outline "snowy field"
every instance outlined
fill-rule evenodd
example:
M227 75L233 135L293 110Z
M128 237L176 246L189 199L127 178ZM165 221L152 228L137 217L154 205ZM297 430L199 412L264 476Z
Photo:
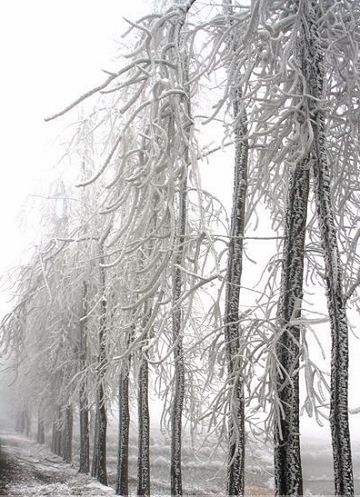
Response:
M0 495L19 496L50 496L57 497L71 495L113 495L116 477L116 439L114 427L110 426L108 452L108 467L110 488L102 486L89 476L81 475L77 472L77 460L75 456L73 465L66 464L57 456L53 455L47 447L41 446L22 436L9 431L1 433L1 473L6 477L0 488ZM189 446L185 446L183 460L184 494L198 496L219 496L223 494L225 471L224 462L220 455L214 456L210 447L204 447L196 453ZM304 495L333 495L333 484L331 478L331 454L328 448L318 442L307 443L303 451ZM248 456L247 489L247 496L269 496L274 494L271 488L271 474L272 460L269 452L259 448L255 450ZM170 446L165 443L161 444L152 440L151 449L152 495L169 495L168 481ZM130 490L132 495L136 495L136 469L137 455L136 440L132 439L130 454ZM355 476L355 489L358 496L360 488L359 474L360 466L360 444L354 444L353 449Z
M0 495L13 496L44 496L59 497L72 495L101 496L114 494L113 489L105 487L92 478L86 475L80 475L75 468L63 462L61 458L52 454L47 447L41 446L24 437L10 433L1 433L1 461L0 474L3 478L0 482Z
M332 475L332 458L331 449L326 445L320 441L307 441L303 443L302 454L303 471L304 483L304 494L315 495L334 495ZM352 443L354 476L355 495L360 495L360 443L356 441Z

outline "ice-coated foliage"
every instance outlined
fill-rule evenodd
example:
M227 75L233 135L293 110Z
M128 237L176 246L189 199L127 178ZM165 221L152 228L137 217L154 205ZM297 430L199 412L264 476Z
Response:
M15 295L14 308L2 321L1 348L16 373L18 430L30 431L31 413L38 413L38 440L43 442L44 424L52 424L52 451L71 460L72 416L80 418L80 472L88 472L91 452L93 474L106 485L106 437L108 409L118 401L119 423L117 493L129 496L129 433L131 404L137 402L138 456L137 495L150 495L150 430L149 393L159 396L163 404L161 427L171 435L170 494L182 496L182 434L189 433L194 447L200 430L227 451L227 494L241 496L245 491L244 471L246 442L253 439L269 442L274 452L276 494L297 496L302 494L299 416L302 407L319 421L329 413L332 433L336 495L353 496L352 466L348 422L348 306L359 308L360 261L359 254L359 74L360 10L358 1L260 0L249 2L158 2L156 11L130 24L122 42L127 52L118 57L102 84L87 92L51 118L58 118L82 104L81 116L66 151L72 165L52 187L43 208L43 237L26 264L13 270L8 279ZM304 301L312 299L308 287L326 289L332 343L330 401L328 408L326 373L315 364L312 341L308 340L312 318ZM219 198L202 187L202 176L210 166L222 182L225 163L234 162L232 208L227 212ZM260 264L258 284L252 282L253 258ZM305 379L304 406L300 406L300 375ZM262 232L267 214L271 217L267 234ZM262 247L261 256L252 244L255 240Z

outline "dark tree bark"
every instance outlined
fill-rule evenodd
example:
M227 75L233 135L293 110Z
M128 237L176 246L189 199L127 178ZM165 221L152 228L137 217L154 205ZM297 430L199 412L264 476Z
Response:
M274 461L276 494L280 496L286 495L293 496L303 495L302 471L300 449L299 418L299 376L298 372L300 353L300 331L299 326L291 325L291 321L300 317L303 294L304 256L309 183L309 165L308 161L301 161L290 173L285 219L285 239L283 253L280 300L278 310L278 318L279 334L276 345L276 355L281 367L276 380L278 400L283 411L279 410L274 428Z
M106 453L106 443L107 425L107 421L105 401L104 388L101 383L99 390L100 405L99 406L99 415L98 438L97 440L98 444L98 464L96 477L101 484L107 485Z
M62 451L61 446L61 428L62 424L61 413L61 409L60 406L57 410L56 417L53 422L52 433L52 452L56 454L57 455L61 456Z
M73 414L71 405L67 405L65 409L64 416L63 428L62 433L63 437L62 444L62 454L63 458L66 462L70 464L72 460L72 446L73 424Z
M138 380L138 415L139 433L138 470L138 479L137 496L150 496L150 456L149 452L150 432L150 421L148 401L148 362L146 358L140 357L141 361ZM142 354L141 349L139 354Z
M80 361L80 371L82 371L84 376L82 377L81 381L79 397L79 410L80 432L80 458L79 473L88 473L90 464L89 461L89 414L88 391L88 387L86 374L87 342L87 335L86 322L81 319L80 324L79 357ZM87 314L87 283L83 281L82 318Z
M117 484L116 493L119 495L128 496L129 491L128 488L128 466L129 444L129 426L130 422L129 403L129 378L128 373L123 372L120 376L119 381L119 430L118 453Z
M85 392L80 392L80 410L79 416L80 420L80 454L79 473L88 473L90 465L89 451L90 447L89 436L89 417L88 400ZM84 395L82 398L82 394Z
M238 90L234 94L233 105L234 115L236 122L234 129L235 141L235 155L233 201L231 214L230 239L228 253L228 262L227 266L224 323L228 377L232 392L232 398L229 408L230 409L228 426L229 434L229 445L227 475L227 495L232 496L244 494L245 429L244 399L243 384L239 354L241 346L241 333L239 319L240 286L241 282L243 259L243 240L245 225L245 207L247 184L248 156L247 127L246 115L239 116L239 103L242 93Z
M248 160L247 117L245 111L241 110L242 91L240 87L236 86L237 74L229 74L234 80L234 85L230 96L234 122L233 129L235 150L232 207L230 225L230 240L228 250L228 258L226 276L226 284L224 318L224 330L228 381L231 393L231 398L229 406L228 431L227 493L230 496L243 496L245 483L244 476L245 454L245 417L243 381L241 371L240 353L241 349L241 332L239 311L243 258L243 239L245 228L246 199L248 180ZM232 27L233 6L231 0L223 0L224 13L229 16L229 23ZM229 37L230 50L235 54L237 47L237 42L232 33Z
M104 391L101 384L98 388L98 395L96 405L95 423L94 432L94 437L93 454L91 470L91 476L97 478L100 483L107 485L106 458L106 433L107 425L106 408L104 404ZM101 398L104 405L101 405L100 400Z
M173 275L173 302L174 308L172 316L172 323L174 350L174 363L175 367L174 376L175 381L173 394L171 418L171 496L182 496L181 448L182 444L182 416L185 388L185 373L183 353L183 312L181 306L178 302L181 298L183 285L181 270L183 263L185 238L187 215L187 169L181 185L179 195L179 216L178 235L179 243Z
M129 430L130 422L129 399L129 377L131 361L131 356L124 359L124 365L119 378L119 424L118 447L117 485L116 492L119 495L128 496L129 492L128 485L128 467L129 445ZM132 332L130 330L129 334L128 345L130 344Z
M99 427L99 402L97 397L95 407L95 419L93 427L93 452L92 456L91 475L92 477L96 477L97 473L98 461L98 446L97 442L99 437L98 433ZM94 409L92 412L93 412L94 415Z
M179 205L177 225L177 231L178 243L173 271L172 292L172 301L174 309L172 315L172 337L174 349L173 353L174 361L174 384L171 415L171 465L170 469L171 487L171 495L175 497L182 496L183 492L182 487L182 419L185 390L185 369L183 353L183 311L181 301L184 283L181 268L184 263L185 253L188 200L187 196L188 184L188 164L190 164L189 145L185 142L182 163L182 180L179 187ZM184 114L187 121L183 124L186 135L190 140L190 129L192 116L190 95L188 50L184 41L182 30L186 20L186 15L192 5L188 4L181 20L175 28L173 33L179 59L178 64L180 81L188 96L184 103Z
M106 412L106 402L105 395L104 378L106 370L107 355L106 354L106 334L107 332L106 325L107 303L105 293L105 270L101 266L104 262L102 255L100 258L100 282L103 295L101 302L100 327L99 336L99 351L97 372L98 382L98 388L97 397L98 401L97 408L97 424L95 432L95 437L94 454L96 454L96 462L94 470L97 480L102 484L107 485L106 452L107 419Z
M311 115L311 121L314 138L311 152L312 166L314 177L314 190L318 220L325 266L328 311L330 319L332 344L331 359L331 382L330 419L333 453L335 489L336 495L350 497L354 495L353 474L348 413L348 323L346 313L346 305L343 287L343 276L342 265L339 253L333 208L331 198L331 170L326 151L326 137L325 112L318 103L323 98L324 78L323 53L318 34L318 24L322 14L317 1L311 0L306 4L306 14L307 30L304 29L306 60L311 61L306 68L306 78L309 87L306 92L313 97L308 103Z

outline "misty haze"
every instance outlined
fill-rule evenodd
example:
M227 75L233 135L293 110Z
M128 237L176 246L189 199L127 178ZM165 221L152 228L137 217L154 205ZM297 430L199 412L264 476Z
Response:
M117 495L130 496L321 496L352 497L360 493L360 344L359 340L360 286L360 0L230 0L72 1L14 0L2 6L0 35L3 48L1 88L2 155L0 209L3 241L1 245L0 420L0 495L17 496Z

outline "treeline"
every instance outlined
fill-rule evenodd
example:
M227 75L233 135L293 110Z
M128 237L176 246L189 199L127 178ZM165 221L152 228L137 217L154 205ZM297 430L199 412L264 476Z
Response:
M19 267L9 275L17 299L13 309L2 321L2 355L12 357L20 400L18 428L26 431L26 412L38 413L38 442L44 442L45 424L52 424L52 450L71 462L74 414L80 417L80 472L89 472L106 485L107 408L117 400L119 423L117 494L129 495L128 455L129 451L130 400L136 398L138 409L138 495L150 495L150 439L149 390L153 388L164 404L162 425L171 435L170 487L172 496L182 496L182 433L185 423L193 434L200 426L227 448L227 495L244 495L245 448L249 436L273 443L276 495L303 495L299 420L301 408L317 418L330 417L336 496L354 496L348 413L348 310L359 310L358 287L360 282L359 247L359 77L360 5L358 1L260 0L243 5L227 0L204 4L191 0L130 22L125 38L128 49L102 83L47 120L58 118L82 105L82 115L66 152L73 168L52 186L44 216L44 239L27 264ZM304 309L304 294L310 285L326 293L331 340L330 383L313 359L314 344L307 336L319 317ZM229 214L213 193L201 188L202 163L208 160L222 182L222 163L230 157L223 149L231 150L234 171L232 206ZM250 240L254 237L259 244L272 237L272 250L261 262L263 274L256 288L246 288L242 272L251 261ZM270 213L272 236L266 237L261 231L264 212ZM96 411L94 439L90 440L89 411ZM300 403L300 376L304 374L305 404ZM79 178L72 182L75 167ZM208 136L216 137L209 146Z

